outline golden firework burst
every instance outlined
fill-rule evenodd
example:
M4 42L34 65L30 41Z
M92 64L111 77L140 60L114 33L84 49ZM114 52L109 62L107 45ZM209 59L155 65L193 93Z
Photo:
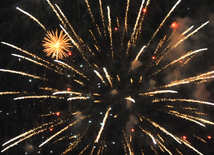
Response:
M56 32L52 31L48 31L45 37L44 36L43 44L42 44L45 49L43 50L47 55L48 56L52 55L51 59L52 58L56 57L57 61L59 59L63 59L64 57L68 57L66 51L68 52L69 51L69 47L72 47L69 39L65 33L64 35L62 29L58 37L58 30L54 31Z

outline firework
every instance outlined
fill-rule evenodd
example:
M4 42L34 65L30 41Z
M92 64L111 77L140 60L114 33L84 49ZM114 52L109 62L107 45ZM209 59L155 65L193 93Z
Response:
M7 141L3 145L2 153L12 150L17 144L32 143L37 153L46 154L47 148L57 148L56 154L88 154L92 155L115 154L115 150L120 154L130 155L139 154L160 154L164 153L173 154L189 154L193 152L199 154L203 153L189 137L206 145L211 138L211 135L205 137L195 130L187 131L193 127L203 130L214 125L214 121L207 118L209 114L197 107L204 106L213 108L214 104L205 97L205 100L197 98L188 98L186 94L182 97L184 89L211 81L214 77L214 71L203 71L188 77L184 76L166 80L173 68L186 69L198 54L209 53L208 48L191 48L187 52L174 57L172 53L180 46L202 29L209 24L209 21L204 22L199 26L188 26L181 30L178 22L174 22L175 26L171 25L171 29L162 36L163 27L182 0L175 1L165 15L149 38L144 36L144 24L149 15L152 0L143 0L139 2L128 0L121 5L124 11L121 18L119 13L115 16L115 8L101 0L94 2L87 0L83 4L78 1L78 12L74 11L74 16L70 18L68 12L63 12L64 8L58 4L52 4L50 0L47 0L46 5L56 17L57 21L52 27L41 23L42 19L38 19L33 15L17 7L19 11L27 16L42 28L44 38L39 46L43 46L45 54L57 60L48 60L43 56L38 57L35 51L30 52L7 42L0 42L20 52L11 54L14 58L22 59L22 65L18 65L17 69L0 69L3 75L19 77L24 80L28 78L35 79L28 86L21 88L27 90L16 90L17 86L12 90L1 90L0 97L10 96L17 107L33 102L37 113L32 115L28 112L27 120L31 116L36 120L28 126L25 125L21 134ZM84 17L85 26L77 27L77 18L81 23L80 13L85 7ZM67 53L72 46L72 57L68 57ZM135 2L139 8L132 8ZM50 27L56 29L56 31L47 29ZM190 134L184 138L183 133ZM181 132L177 129L182 126ZM184 125L187 130L183 131ZM76 2L72 2L75 7ZM34 143L34 138L38 138Z
M65 34L64 35L62 29L59 35L58 37L58 32L57 29L55 33L50 31L47 32L46 36L43 41L44 51L45 52L47 53L47 57L48 56L52 55L52 58L56 57L57 61L59 59L63 59L64 57L68 57L68 56L65 51L69 51L69 47L73 47L68 42L70 41L66 35Z

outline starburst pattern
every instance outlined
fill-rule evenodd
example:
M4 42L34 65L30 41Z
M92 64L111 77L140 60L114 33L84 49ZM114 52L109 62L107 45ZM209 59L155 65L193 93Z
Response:
M68 57L68 54L64 51L67 51L68 52L70 47L72 47L71 44L72 43L69 43L70 40L65 33L64 35L62 29L58 37L58 30L54 31L56 32L52 31L47 31L46 37L44 38L43 42L44 52L46 52L47 56L53 55L50 57L58 59L62 59L66 57Z
M31 73L7 69L0 69L1 72L13 74L34 79L29 81L40 86L28 91L12 91L0 92L0 95L14 95L13 99L15 102L30 101L34 101L41 105L42 111L40 107L36 114L38 121L34 124L32 128L23 129L24 132L4 143L2 152L6 152L11 148L32 138L39 137L32 145L39 149L39 153L47 154L45 151L50 147L56 148L56 154L84 154L88 155L119 154L132 155L137 154L189 154L184 151L187 150L202 155L202 151L196 147L194 141L199 141L204 144L208 141L195 130L189 132L183 128L192 126L201 130L208 126L214 125L213 121L206 118L208 114L196 107L202 106L213 107L214 103L181 96L184 89L177 87L182 86L186 88L190 86L199 84L211 81L214 77L214 71L205 71L199 74L190 76L185 78L181 77L164 81L164 77L163 72L170 74L168 68L176 68L177 66L185 68L187 63L193 60L194 56L208 50L207 48L197 49L193 48L188 52L177 57L170 56L170 61L168 55L182 43L204 27L208 25L209 21L205 22L196 28L193 26L187 28L178 35L176 32L180 25L172 26L172 33L157 37L161 29L172 13L180 3L181 0L176 1L160 24L143 46L139 41L142 35L143 24L147 15L150 0L143 0L139 6L139 11L135 13L136 20L131 22L128 20L131 1L127 0L124 16L120 17L116 17L111 14L111 6L104 8L101 0L99 0L98 13L94 14L94 10L89 0L84 0L88 10L88 15L92 22L88 34L90 37L81 36L72 25L58 5L54 5L48 0L46 0L61 23L60 25L61 31L58 37L58 31L48 31L43 41L44 50L50 57L58 59L53 61L48 61L20 48L6 42L2 42L2 44L12 47L22 52L25 56L14 54L11 55L40 66L48 75L35 72ZM77 65L68 61L64 62L58 60L67 57L66 51L71 47L71 42L77 53ZM38 23L45 30L45 26L38 21L35 17L20 9L17 9ZM45 100L50 106L48 110L46 106ZM182 133L189 133L190 138ZM98 17L101 23L96 23ZM211 139L211 136L207 136L206 139ZM153 39L161 39L156 41Z

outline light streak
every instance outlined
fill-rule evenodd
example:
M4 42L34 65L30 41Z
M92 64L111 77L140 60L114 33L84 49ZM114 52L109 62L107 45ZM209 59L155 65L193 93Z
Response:
M151 138L154 144L158 144L157 143L155 139L151 133L145 130L140 126L138 127Z
M76 100L87 100L89 98L85 97L71 97L67 99L67 101Z
M167 101L174 102L179 102L177 101L182 102L189 102L203 104L214 106L214 103L197 100L189 99L177 99L163 98L159 98L161 99L157 99L153 100L153 104L155 102L167 102L165 101L169 102Z
M61 97L59 97L47 95L43 95L39 96L40 95L37 95L33 96L27 96L17 97L12 100L17 100L30 99L34 99L47 98L54 98L52 99L56 98L55 99L59 98L60 99L64 99Z
M159 26L155 33L153 35L149 42L147 43L147 47L148 47L156 35L159 31L160 29L163 25L167 19L171 14L177 6L181 1L182 0L178 0L177 2L172 8L166 16L162 22Z
M197 153L201 155L204 155L200 152L195 148L189 144L185 141L181 139L179 139L180 141L188 147L190 148Z
M199 27L185 37L175 44L171 49L175 48L176 47L182 42L187 39L192 35L199 31L199 30L205 26L210 22L208 21L204 23Z
M79 155L83 154L86 149L89 149L87 148L91 145L89 143L80 153Z
M142 0L142 1L138 14L135 24L134 29L133 27L133 31L131 37L131 42L135 42L134 39L134 35L136 34L136 30L139 22L142 11L145 0Z
M167 130L156 123L148 119L145 120L149 121L154 127L158 128L166 134L170 136L176 141L180 144L182 143L177 139L179 138L175 136L171 133L167 131Z
M74 79L73 81L74 81L83 86L86 85L84 83L78 80Z
M111 86L112 88L113 86L111 80L111 78L107 71L105 67L104 66L103 70L105 73L106 77L108 80Z
M88 80L86 76L82 73L75 69L71 66L63 62L58 60L54 60L54 61L67 67L73 71L80 75Z
M48 4L49 4L56 15L63 25L66 26L64 22L57 11L54 7L49 0L47 0Z
M14 92L10 91L6 91L8 92L0 92L0 95L7 95L20 94L22 93L27 94L27 92L23 91L25 92L18 92L12 91Z
M98 71L94 70L94 71L96 74L101 80L102 81L104 81L103 78Z
M138 60L139 57L142 53L146 47L147 46L143 46L137 56L136 55L135 61Z
M46 65L44 65L44 64L29 58L21 55L15 54L10 54L13 56L21 58L34 63L40 66L42 66L48 69L55 71L56 73L63 74L58 71L53 69Z
M56 66L54 64L50 63L50 62L43 59L39 57L38 56L31 53L16 46L5 42L0 42L3 44L11 47L24 53L28 55L32 56L32 57L42 61L52 66Z
M167 146L165 146L158 140L157 139L158 144L162 145L160 146L164 148L163 149L167 151L170 155L174 155L165 147Z
M193 134L193 136L205 143L207 143L204 139L200 138L200 137Z
M112 53L112 59L114 56L113 45L112 34L111 21L110 12L110 8L111 7L107 6L108 14L108 29L110 37L109 36L110 40L111 53L112 51L111 55Z
M85 119L85 117L81 117L81 118L70 124L59 131L53 135L49 138L39 145L39 147L41 147L51 140L58 135L65 131L70 127L79 122L80 120Z
M100 13L102 20L102 22L104 30L104 35L106 38L106 32L105 27L106 29L105 23L103 11L102 6L102 0L99 0L100 9Z
M94 142L94 143L98 143L99 140L102 132L104 128L105 124L109 114L109 112L111 109L111 107L109 107L107 111L103 120L102 125L100 129L97 137L95 141Z
M130 101L134 103L135 103L135 100L134 99L130 97L126 97L125 99Z
M39 22L40 21L33 16L27 12L23 10L18 7L16 7L16 9L28 16L35 21L45 30L46 30L45 26Z
M74 34L74 35L76 38L76 40L77 38L79 42L83 43L82 39L78 36L71 25L62 11L56 3L55 5L59 11L61 15L62 15L66 22L69 26ZM65 26L65 25L64 24L64 26Z
M214 74L214 71L209 71L211 72L204 73L197 76L184 79L180 80L178 80L171 82L172 83L159 87L162 88L172 87L174 86L186 84L197 81L203 80L210 79L214 78L214 76L210 76L213 74Z
M19 71L4 69L0 69L1 72L6 72L10 73L17 74L25 76L35 78L33 79L38 79L48 81L47 79L39 77L39 76L34 75Z
M181 60L182 60L188 57L198 53L202 51L205 51L209 49L206 48L201 48L203 49L194 50L196 51L191 51L186 54L185 54L179 58L168 64L163 67L159 70L153 74L151 75L154 75L160 72L164 69L165 69L170 66L180 61Z
M186 34L194 28L193 24L192 26L185 31L180 35L184 35L183 36Z
M166 113L176 116L177 117L179 117L185 119L200 125L204 127L205 127L205 125L191 118L189 118L189 115L178 113L180 112L174 111L170 111Z
M64 94L70 94L80 95L84 94L80 92L66 91L57 91L59 92L54 92L53 95Z
M156 91L144 93L139 93L139 95L144 96L149 95L147 96L152 96L156 94L169 93L179 93L177 91L171 90L158 90Z

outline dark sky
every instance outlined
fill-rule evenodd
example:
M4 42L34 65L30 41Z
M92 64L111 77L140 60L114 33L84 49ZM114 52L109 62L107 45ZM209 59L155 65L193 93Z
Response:
M141 75L146 76L143 86L131 87L125 84L116 86L120 93L115 97L111 97L109 91L110 87L101 90L93 88L97 81L88 69L79 67L83 60L76 48L72 48L73 55L67 59L65 61L87 74L92 80L81 90L91 93L97 90L106 97L100 99L108 103L93 109L93 104L85 104L81 107L77 105L77 108L85 114L92 113L92 120L101 121L103 117L98 117L99 109L105 113L107 105L114 103L121 102L124 97L129 94L135 95L150 88L151 81L158 83L157 86L163 85L175 80L178 80L210 71L214 69L213 52L214 41L213 37L214 33L214 0L183 0L167 20L148 48L145 55L140 58L140 61L148 67L147 63L150 63L153 55L150 51L154 51L159 41L165 35L169 36L173 31L170 27L171 23L175 21L179 23L180 29L176 33L181 34L185 28L195 25L195 28L209 20L209 24L198 32L177 48L168 56L163 60L162 66L166 63L176 58L189 51L207 47L209 50L197 55L183 68L178 65L172 67L151 79L147 76L159 68L144 71L142 67L132 74L133 79L137 78ZM124 154L121 142L124 139L121 133L121 126L126 126L129 122L137 129L133 136L133 141L132 145L136 155L140 154L141 147L147 154L154 154L150 147L151 139L140 131L137 125L135 126L129 117L140 111L147 116L164 125L168 130L181 136L185 134L191 143L204 154L213 154L214 139L213 127L209 125L205 128L200 127L192 123L170 116L166 114L162 105L156 107L150 105L151 99L138 98L137 101L145 103L145 106L137 106L130 110L123 109L119 103L112 112L117 114L118 110L122 116L118 122L112 119L112 123L107 124L106 135L108 140L107 144L109 148L108 154ZM49 30L54 30L59 29L60 22L48 4L45 0L1 0L0 4L0 41L8 42L37 55L49 61L54 62L50 58L45 56L42 45L42 40L46 33L37 23L16 9L17 6L30 13L38 19ZM108 43L102 44L104 39L97 40L101 45L103 55L98 54L96 58L90 58L90 60L108 68L114 77L118 72L125 77L120 78L126 81L129 76L123 74L130 68L127 68L142 46L146 44L171 8L176 2L176 0L152 0L147 12L142 30L142 35L135 46L131 48L131 53L128 58L124 58L119 54L124 52L118 44L120 35L122 31L115 32L113 27L116 27L116 17L118 17L122 28L126 4L124 0L103 0L105 20L107 13L106 5L110 6L111 12L114 43L115 52L119 53L115 59L109 59L105 58L107 52L110 49ZM44 99L45 100L25 100L14 102L13 98L20 95L7 95L5 96L0 96L0 144L38 125L55 119L55 117L41 118L40 115L54 111L64 111L69 112L71 104L64 101ZM45 75L51 81L45 82L8 73L0 73L0 92L7 91L29 91L27 95L38 94L48 94L48 92L38 90L38 87L52 87L61 90L66 90L67 87L78 88L72 81L43 68L12 56L11 53L22 54L19 51L0 43L0 68L18 70L38 75ZM69 0L51 0L51 2L59 5L78 34L85 42L89 47L93 46L93 39L88 32L88 29L96 30L93 25L84 0L73 1ZM175 87L179 92L178 98L190 98L214 102L213 91L214 84L212 80L199 85L191 84L187 86ZM40 137L50 137L53 133L47 132L24 141L8 151L1 153L6 155L15 154L39 154L37 149L39 144L45 140ZM129 33L132 31L141 2L140 0L130 0L130 8L128 18L128 29ZM60 154L70 141L67 140L55 145L51 143L44 147L40 154ZM210 106L192 105L183 103L174 106L178 109L182 109L181 107L191 106L199 109L199 111L208 114L203 118L214 121L214 107ZM88 144L94 145L91 141L99 128L96 125L89 129L87 136L80 145L73 153L78 154ZM170 137L166 135L166 146L176 153L174 148L178 148L185 154L195 154L192 150L185 146L180 146ZM89 0L96 22L102 27L99 10L99 0L93 1ZM145 128L156 134L155 128L151 125ZM72 130L79 131L78 126L86 126L87 122L83 122ZM206 144L195 138L194 134L206 140ZM158 154L163 154L158 147L154 146ZM207 135L211 135L213 139L209 140ZM112 145L115 142L121 145ZM65 136L70 133L66 131ZM83 128L79 130L83 133ZM68 118L66 115L61 117ZM61 127L55 129L58 131ZM148 122L143 125L148 125Z

